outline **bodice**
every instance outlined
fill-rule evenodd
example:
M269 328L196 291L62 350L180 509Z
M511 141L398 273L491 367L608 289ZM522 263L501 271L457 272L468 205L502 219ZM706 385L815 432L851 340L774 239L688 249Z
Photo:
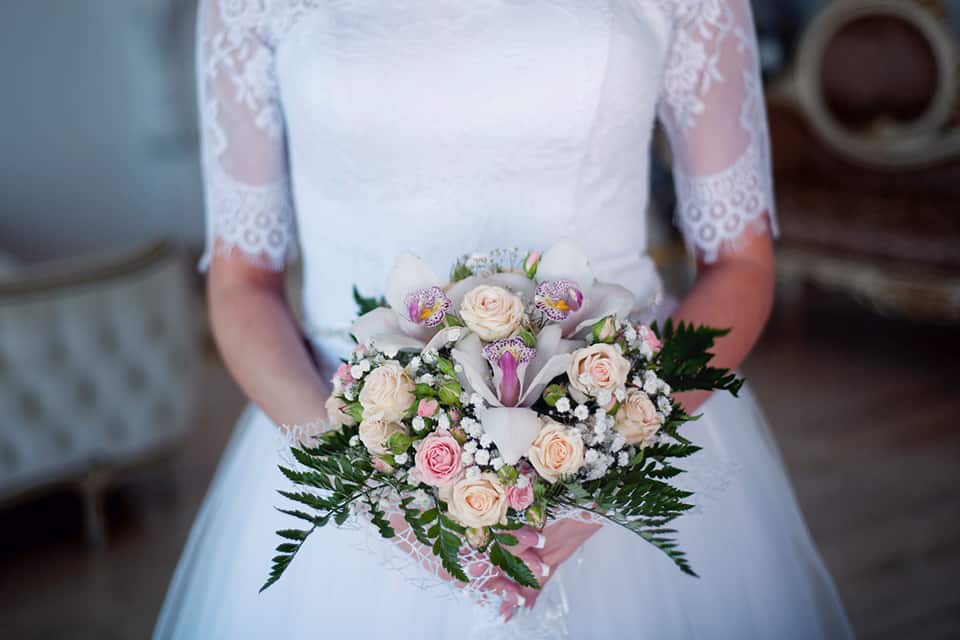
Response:
M756 63L756 50L746 0L288 0L208 0L201 9L199 71L211 248L240 252L267 268L281 268L299 247L303 262L305 311L311 325L328 328L346 327L354 313L350 287L379 294L390 266L401 250L413 250L443 271L461 254L495 248L548 246L561 237L574 237L587 251L600 278L624 284L645 300L656 286L656 275L645 253L650 141L658 118L671 137L679 201L678 219L692 247L711 260L746 227L772 212L766 134Z

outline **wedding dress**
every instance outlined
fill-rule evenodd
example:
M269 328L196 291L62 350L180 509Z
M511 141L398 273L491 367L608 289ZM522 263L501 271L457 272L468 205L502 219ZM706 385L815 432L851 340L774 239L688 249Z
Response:
M658 302L660 280L645 253L649 152L654 124L660 121L671 142L678 203L677 219L690 248L708 262L735 248L742 234L775 226L767 134L752 18L747 0L210 0L201 2L198 56L210 251L236 252L265 269L281 270L299 251L303 262L306 329L326 369L351 346L345 331L355 314L350 287L378 294L397 253L409 248L442 272L462 253L507 247L542 248L567 235L587 249L598 277L631 288L646 311ZM848 638L852 634L834 587L808 534L778 453L748 389L738 398L716 393L684 432L705 449L690 459L684 482L697 492L694 511L678 519L679 539L700 579L685 576L660 552L627 531L605 526L556 571L534 609L503 625L486 608L393 567L391 543L354 529L323 528L310 539L280 582L259 595L277 540L273 531L291 526L290 518L274 510L287 483L278 471L278 430L255 406L242 417L195 523L154 632L157 640L176 638L633 638L780 639Z

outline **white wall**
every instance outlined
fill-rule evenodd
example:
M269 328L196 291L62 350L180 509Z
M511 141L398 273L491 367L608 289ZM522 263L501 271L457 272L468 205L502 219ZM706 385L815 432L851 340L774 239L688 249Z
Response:
M193 77L193 0L16 0L0 2L0 250L30 261L120 247L158 236L174 237L192 245L201 242L203 232L200 181L196 150Z

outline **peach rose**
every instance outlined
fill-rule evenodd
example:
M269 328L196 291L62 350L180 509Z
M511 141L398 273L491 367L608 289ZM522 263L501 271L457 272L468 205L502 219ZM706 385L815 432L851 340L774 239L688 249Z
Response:
M630 364L613 345L600 343L574 351L567 373L571 390L576 399L581 401L588 396L596 396L602 389L611 393L625 385L630 369Z
M562 476L574 475L584 465L584 444L580 433L562 424L549 419L544 419L544 423L537 437L527 451L527 458L542 478L550 483L554 483Z
M334 395L330 395L325 403L325 407L328 419L332 426L339 428L345 426L352 426L356 423L355 419L344 411L346 404L341 397Z
M493 341L509 337L521 324L524 318L524 306L520 297L504 288L490 285L479 285L465 294L459 313L467 326L485 341Z
M645 443L657 433L661 426L661 421L655 406L646 393L638 389L631 389L627 393L625 398L615 415L615 424L614 429L623 436L627 444L633 445Z
M383 454L388 452L387 442L394 433L406 433L406 428L398 422L388 420L379 414L363 418L358 428L358 437L371 454Z
M411 406L415 399L414 393L415 385L403 367L397 361L388 361L371 371L364 379L363 387L359 395L359 400L363 408L363 415L381 415L387 422L394 422L400 420L402 416Z
M449 496L448 507L450 515L454 520L466 527L479 528L498 524L506 524L507 503L506 490L495 473L485 472L473 478L464 478L455 483Z

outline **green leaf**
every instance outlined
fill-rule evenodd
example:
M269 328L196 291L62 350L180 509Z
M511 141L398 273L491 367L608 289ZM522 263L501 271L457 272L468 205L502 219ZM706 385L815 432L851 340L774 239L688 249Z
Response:
M358 314L363 315L379 307L387 307L388 305L384 297L382 296L378 298L372 297L366 297L361 295L356 285L354 285L352 290L354 300L358 307Z
M682 321L674 325L672 319L668 319L661 330L655 322L651 328L662 341L662 347L656 356L659 366L658 374L676 391L703 390L725 390L736 396L744 381L728 369L712 367L708 364L713 358L712 349L717 338L727 335L729 330L689 324Z
M461 406L460 395L462 392L462 386L455 380L445 380L441 385L438 393L440 401L445 405L457 407Z
M357 423L361 422L363 418L363 405L359 402L354 402L344 406L343 411L345 413Z
M437 396L437 391L430 385L423 383L419 383L415 385L415 394L416 398L423 398L427 397L431 398Z
M456 373L454 369L454 365L452 361L446 357L440 356L437 360L437 366L440 371L444 374L450 377L455 379L457 377Z
M290 540L301 541L305 540L309 533L308 531L291 529L286 529L277 531L277 535Z
M540 585L531 571L524 561L503 548L498 541L491 545L489 549L489 558L492 564L503 570L505 574L513 580L519 585L534 589L539 589Z
M473 275L473 271L462 261L458 261L454 266L451 273L451 282L455 283Z
M499 543L503 545L510 546L516 546L519 542L515 535L493 532L493 538Z

